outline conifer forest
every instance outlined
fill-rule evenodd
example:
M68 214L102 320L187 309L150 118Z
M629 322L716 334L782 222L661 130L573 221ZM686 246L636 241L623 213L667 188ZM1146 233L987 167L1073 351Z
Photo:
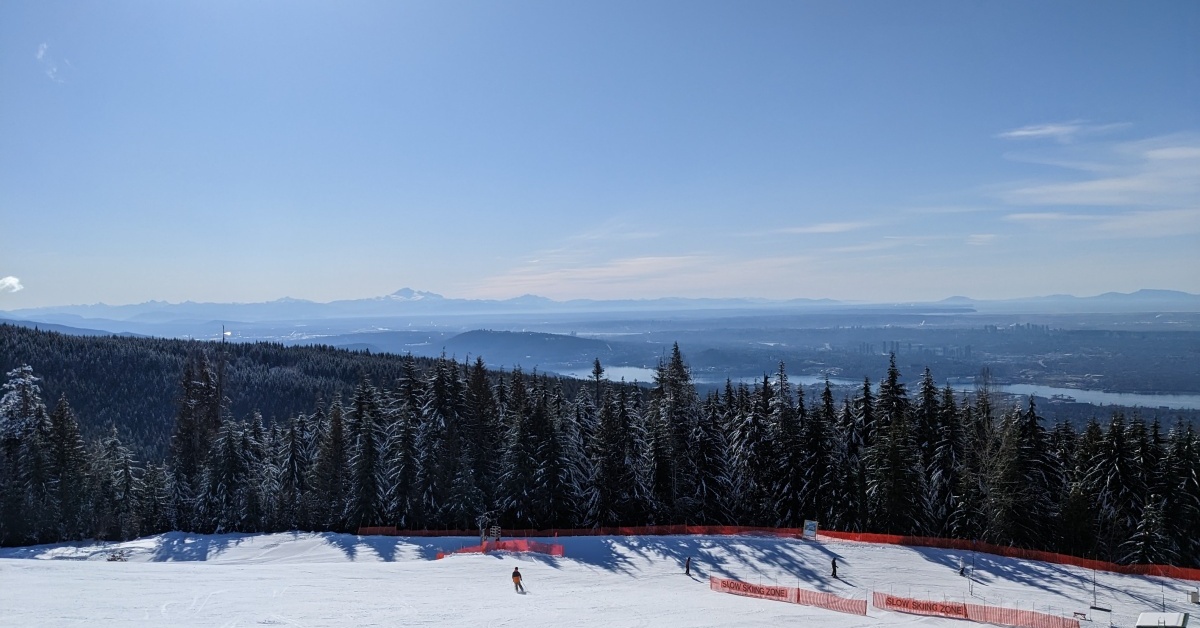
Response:
M301 530L353 531L362 526L393 525L403 529L476 529L485 518L506 528L578 528L686 523L797 527L810 518L826 529L961 538L1121 562L1200 566L1200 442L1189 423L1117 413L1093 418L1084 425L1048 424L1031 400L1009 407L988 391L986 378L971 394L940 387L928 368L910 385L895 364L848 395L827 384L808 389L791 384L784 364L754 383L729 382L712 392L698 392L679 345L667 352L652 383L611 382L597 359L590 381L564 379L533 371L492 372L482 359L422 358L311 347L119 337L77 337L0 324L0 544L15 545L86 539L119 540L174 530L208 533Z

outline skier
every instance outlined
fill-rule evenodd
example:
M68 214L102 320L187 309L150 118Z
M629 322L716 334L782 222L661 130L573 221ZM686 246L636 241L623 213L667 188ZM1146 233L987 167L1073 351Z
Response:
M691 576L690 575L690 556L686 558L685 565L685 575Z
M832 570L832 577L838 580L837 569L837 561L836 556L831 560Z
M525 592L522 584L522 576L519 571L519 568L515 567L512 573L512 578L514 585L514 591Z

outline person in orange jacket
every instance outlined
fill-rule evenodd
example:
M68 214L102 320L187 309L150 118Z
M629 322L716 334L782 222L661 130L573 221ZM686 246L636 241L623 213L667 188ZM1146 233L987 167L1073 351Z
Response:
M520 572L519 573L519 568L515 567L512 573L512 578L514 585L514 591L524 592L522 581L522 576Z

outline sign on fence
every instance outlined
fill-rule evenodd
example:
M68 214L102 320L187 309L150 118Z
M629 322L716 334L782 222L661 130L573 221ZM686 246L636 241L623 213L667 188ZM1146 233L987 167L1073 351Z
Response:
M874 603L876 607L884 609L913 614L939 616L960 619L968 619L966 604L957 602L942 602L899 597L884 593L874 592Z
M755 584L720 578L710 577L710 588L716 590L737 595L767 599L786 602L795 602L794 589L779 586Z
M822 608L839 612L861 615L866 615L867 601L844 598L831 594L797 588L765 585L759 585L714 577L710 577L710 589L732 594L794 603Z
M950 601L923 600L901 597L875 591L873 595L873 604L878 608L913 614L939 616L1021 628L1079 628L1079 620L1055 615L1017 609L962 603Z
M814 520L805 520L803 523L803 538L812 540L816 540L818 528L818 522Z

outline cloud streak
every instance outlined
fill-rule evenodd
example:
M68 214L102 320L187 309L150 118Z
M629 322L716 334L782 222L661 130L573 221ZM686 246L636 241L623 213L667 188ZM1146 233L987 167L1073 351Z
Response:
M1194 206L1200 196L1200 135L1176 135L1132 142L1090 147L1089 159L1073 169L1077 173L1076 180L1013 184L1000 192L1001 199L1010 205L1045 206L1126 207L1131 208L1183 208ZM1067 161L1056 164L1070 168Z
M783 228L776 231L774 233L789 234L825 234L844 233L864 229L874 226L875 223L859 221L852 222L833 222L797 227Z
M1028 125L1000 133L995 136L1002 139L1017 140L1027 140L1050 139L1060 143L1071 143L1077 140L1080 136L1107 132L1129 126L1123 123L1099 125L1089 124L1082 120L1074 120L1074 121Z
M18 278L13 276L6 276L0 279L0 292L17 292L25 288L24 287Z

